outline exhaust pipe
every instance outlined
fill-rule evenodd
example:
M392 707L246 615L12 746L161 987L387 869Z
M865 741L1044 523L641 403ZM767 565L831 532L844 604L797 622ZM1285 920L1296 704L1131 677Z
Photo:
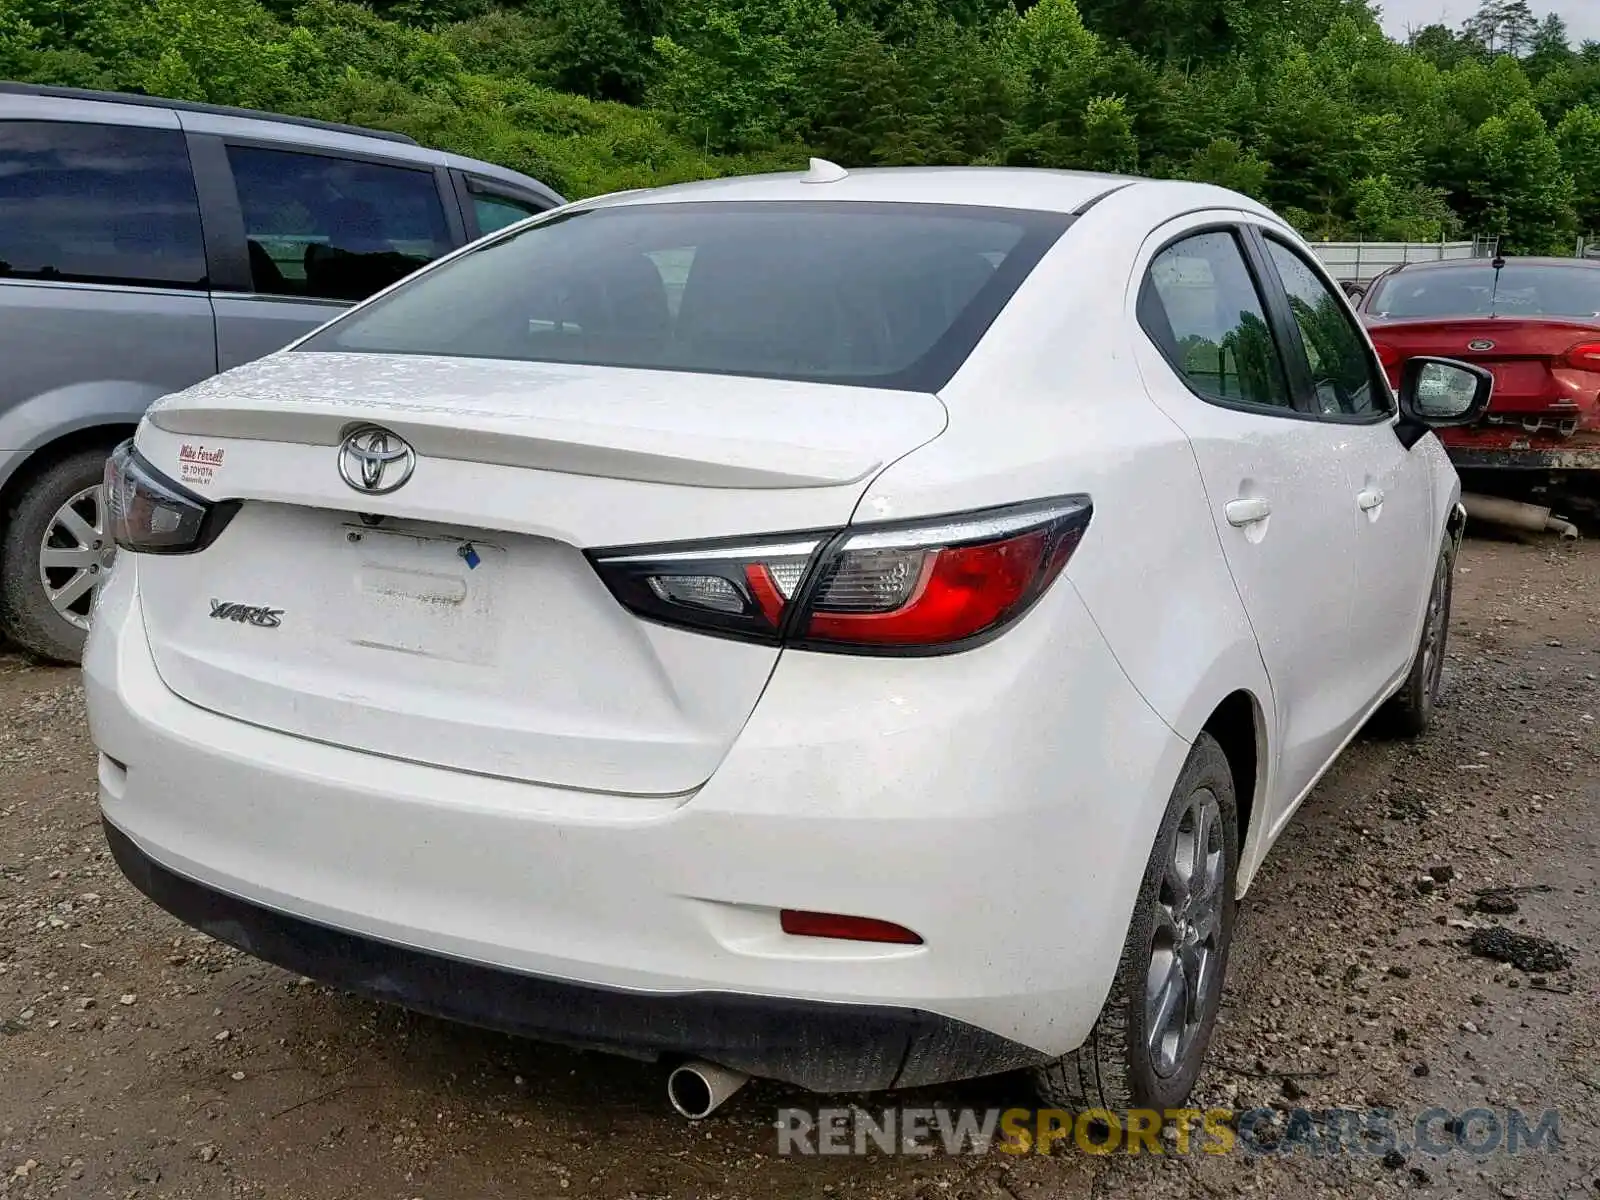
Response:
M1576 539L1579 535L1577 528L1570 522L1554 516L1550 508L1482 494L1464 494L1461 499L1469 518L1529 533L1557 532L1564 540Z
M700 1120L709 1116L748 1081L748 1075L717 1065L701 1061L693 1061L677 1067L669 1075L667 1083L668 1098L675 1111L689 1120Z

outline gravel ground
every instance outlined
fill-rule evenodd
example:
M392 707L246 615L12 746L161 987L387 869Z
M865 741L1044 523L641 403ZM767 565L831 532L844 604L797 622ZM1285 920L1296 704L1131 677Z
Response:
M356 1001L252 961L169 920L122 881L103 847L95 811L93 763L75 674L0 656L0 1195L13 1197L602 1198L1062 1200L1090 1196L1383 1196L1600 1197L1600 916L1600 768L1597 614L1600 544L1469 542L1461 562L1443 711L1437 732L1417 745L1363 740L1350 749L1286 832L1244 906L1219 1030L1197 1098L1203 1105L1337 1107L1559 1109L1562 1146L1557 1154L1152 1157L1148 1156L778 1158L772 1124L777 1107L818 1101L779 1085L755 1084L698 1127L669 1115L660 1067L519 1042ZM1569 969L1521 969L1470 954L1471 925L1550 939L1574 953ZM998 1079L895 1097L897 1103L1007 1106L1027 1099L1017 1079ZM1500 893L1475 912L1478 894L1493 888L1548 889Z

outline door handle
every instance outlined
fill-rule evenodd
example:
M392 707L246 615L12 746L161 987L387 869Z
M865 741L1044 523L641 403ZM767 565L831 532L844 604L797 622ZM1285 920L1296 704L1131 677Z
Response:
M1385 499L1385 494L1381 489L1373 488L1367 488L1358 493L1357 498L1358 505L1362 511L1373 511L1382 505Z
M1243 527L1264 521L1272 512L1270 500L1256 497L1236 499L1228 502L1225 507L1225 514L1229 523L1236 527Z

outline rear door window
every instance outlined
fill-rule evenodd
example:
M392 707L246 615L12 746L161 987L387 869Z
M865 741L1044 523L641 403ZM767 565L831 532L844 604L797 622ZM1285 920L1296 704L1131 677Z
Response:
M192 289L205 289L207 274L195 186L183 135L175 130L54 122L4 121L0 123L0 278Z
M362 300L452 249L435 174L429 170L250 146L230 145L227 150L242 208L254 291L270 295L352 301Z
M1185 238L1163 249L1151 263L1139 300L1140 323L1171 365L1201 397L1214 402L1288 413L1295 411L1279 347L1268 321L1262 298L1234 232L1211 229Z
M718 373L928 390L944 385L1051 243L1072 220L1067 215L990 208L820 202L652 203L570 211L488 242L302 344L302 349L445 355Z

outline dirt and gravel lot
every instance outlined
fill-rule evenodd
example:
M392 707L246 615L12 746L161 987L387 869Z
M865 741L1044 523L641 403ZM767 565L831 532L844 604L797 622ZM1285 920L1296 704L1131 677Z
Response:
M1526 1197L1600 1197L1600 687L1600 544L1469 542L1459 567L1445 708L1437 731L1418 745L1359 741L1313 795L1281 842L1247 900L1201 1104L1292 1106L1560 1110L1561 1151L1491 1155L1087 1157L778 1158L772 1124L778 1106L818 1102L789 1088L753 1084L707 1123L692 1127L667 1112L660 1067L514 1041L352 1000L250 960L169 920L122 881L104 849L95 810L93 765L76 674L0 657L0 1187L8 1197L536 1198L821 1200L825 1197L1022 1200L1139 1195L1314 1197L1401 1194ZM1498 926L1570 947L1572 967L1535 974L1469 954L1470 926ZM1006 1106L1027 1099L1018 1080L1002 1079L895 1097L896 1103ZM1509 887L1485 906L1516 912L1475 912L1480 894Z

